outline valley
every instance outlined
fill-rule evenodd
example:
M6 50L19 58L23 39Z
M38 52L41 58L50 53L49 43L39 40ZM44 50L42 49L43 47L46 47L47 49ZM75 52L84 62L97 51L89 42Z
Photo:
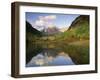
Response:
M27 58L26 59L26 63L31 62L29 61L33 58L32 57L37 55L42 52L46 49L46 50L47 52L49 57L50 52L51 51L52 53L50 54L54 53L56 55L59 53L64 52L64 53L69 55L71 58L74 64L78 65L79 64L89 64L89 17L85 15L86 16L82 15L81 15L75 19L72 23L69 28L62 32L56 27L49 28L41 31L39 31L32 27L30 23L26 22L26 54ZM49 49L51 50L49 51L47 51L47 49Z

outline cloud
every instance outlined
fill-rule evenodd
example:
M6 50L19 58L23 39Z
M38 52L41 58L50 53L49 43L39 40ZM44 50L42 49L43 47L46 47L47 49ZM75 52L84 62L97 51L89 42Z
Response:
M56 15L48 15L50 16L45 16L44 19L47 20L55 20L56 19Z
M36 26L44 26L45 22L42 20L37 20L35 23Z
M52 20L56 19L56 15L50 15L46 16L39 16L39 20L44 20L45 21Z
M35 27L39 28L43 27L47 27L54 26L54 24L53 20L57 19L56 18L56 15L50 15L46 16L39 16L37 20L36 20L34 24L35 26Z

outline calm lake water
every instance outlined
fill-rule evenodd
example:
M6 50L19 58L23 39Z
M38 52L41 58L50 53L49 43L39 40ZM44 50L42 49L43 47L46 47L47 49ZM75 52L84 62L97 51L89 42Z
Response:
M26 67L30 67L39 66L51 66L64 65L74 65L75 64L72 60L70 56L66 53L62 51L63 52L60 52L54 49L44 49L43 51L39 53L35 56L33 56L31 60L26 64ZM33 54L34 54L34 53L33 52Z
M39 43L40 44L33 44L27 45L26 52L26 67L33 67L38 66L36 67L41 66L55 66L68 65L72 65L85 64L89 64L89 46L78 45L74 44L73 46L71 43L71 45L63 43L63 44L58 43L60 44L52 43L53 44L49 43L47 45L47 43L43 45Z

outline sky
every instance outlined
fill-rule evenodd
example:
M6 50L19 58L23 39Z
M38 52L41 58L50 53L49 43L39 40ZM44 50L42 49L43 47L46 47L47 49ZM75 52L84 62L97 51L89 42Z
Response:
M38 13L30 12L26 12L26 21L27 21L35 28L39 30L43 29L45 27L46 28L55 26L60 29L62 28L66 28L70 26L72 22L73 21L77 18L76 17L80 16L77 14L62 14L56 13L58 14L52 13Z

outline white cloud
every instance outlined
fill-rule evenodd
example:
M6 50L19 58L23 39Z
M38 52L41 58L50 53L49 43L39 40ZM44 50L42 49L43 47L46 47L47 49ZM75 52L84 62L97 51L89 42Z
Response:
M50 16L45 16L44 19L47 20L52 20L56 19L56 15L48 15Z
M42 20L37 20L35 23L36 26L44 26L45 22Z
M56 19L56 15L49 15L47 16L39 16L37 20L35 21L34 26L38 28L45 27L43 26L47 27L51 27L55 25L54 24L52 21Z

